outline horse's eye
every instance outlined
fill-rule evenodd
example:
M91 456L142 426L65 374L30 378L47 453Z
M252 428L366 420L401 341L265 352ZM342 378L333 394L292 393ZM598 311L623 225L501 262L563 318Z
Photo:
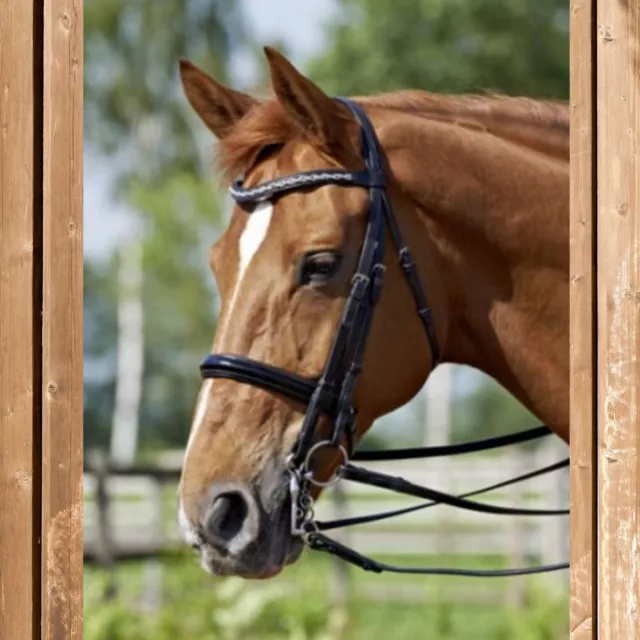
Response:
M315 284L323 284L330 280L337 272L341 264L342 256L338 252L326 251L321 251L308 254L303 258L300 277L300 285Z

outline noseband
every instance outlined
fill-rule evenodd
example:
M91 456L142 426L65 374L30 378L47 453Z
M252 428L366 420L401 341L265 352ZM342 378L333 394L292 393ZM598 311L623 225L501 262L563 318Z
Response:
M353 396L376 306L380 298L385 278L385 228L389 229L402 269L415 301L417 313L424 327L431 352L434 367L439 363L441 354L428 302L420 282L411 252L404 242L387 193L382 151L376 134L362 107L348 100L336 98L350 109L360 126L365 171L353 171L329 169L301 172L272 180L251 188L244 188L241 180L235 181L229 190L236 203L255 203L301 189L326 185L354 186L368 188L371 205L362 248L333 345L320 379L306 378L286 370L236 354L210 354L200 366L202 378L224 378L251 385L281 395L307 406L300 433L287 462L290 479L291 516L291 535L302 538L309 547L329 552L366 570L414 573L482 576L517 575L567 568L568 564L489 571L395 567L367 558L320 532L329 529L379 520L442 503L487 513L521 515L561 515L569 511L511 509L470 501L465 498L539 475L568 465L568 459L535 472L461 496L454 496L414 485L406 481L352 465L349 460L382 460L456 454L487 449L528 440L551 433L546 426L501 438L449 447L414 449L383 453L373 452L354 453L354 427L357 411L353 404ZM312 486L327 486L343 479L381 487L429 500L415 507L358 518L322 523L314 521ZM314 476L312 457L321 448L330 448L338 451L342 461L332 479L322 482ZM331 419L333 429L326 439L318 439L317 424L323 414Z

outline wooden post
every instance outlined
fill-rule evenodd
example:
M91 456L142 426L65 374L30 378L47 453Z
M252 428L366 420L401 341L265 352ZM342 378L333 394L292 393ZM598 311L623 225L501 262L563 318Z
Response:
M598 389L597 404L598 441L598 638L635 640L640 637L640 465L638 445L640 437L640 255L640 69L640 7L637 0L598 0L596 41L597 61L597 338Z
M573 0L570 13L570 97L571 121L570 152L571 156L570 217L570 360L571 371L570 416L571 421L570 452L570 565L570 640L592 640L596 612L595 523L595 444L594 396L595 392L593 334L595 318L595 303L593 295L594 271L593 255L595 184L593 178L595 150L593 114L594 88L594 62L592 54L596 0Z
M105 601L113 599L117 594L118 588L115 570L114 541L114 529L113 525L111 503L108 484L109 480L109 468L107 456L104 452L98 451L92 458L91 464L96 482L96 502L98 519L96 547L96 552L95 556L98 564L107 574L108 578L103 595Z
M40 320L37 310L40 306L41 236L38 228L41 224L41 128L35 107L41 98L40 79L35 71L41 54L41 25L34 11L34 3L0 0L0 404L0 638L32 638L39 619L39 568L36 564L38 555L40 471L39 397L40 393Z
M575 0L571 7L571 180L571 514L571 638L575 640L640 638L640 462L638 458L640 387L640 305L640 160L640 7L637 0Z
M82 0L51 0L47 3L0 0L0 638L74 639L82 637L82 371L83 343L82 308L82 176L83 154L82 89Z
M111 445L110 460L117 465L132 465L136 457L139 427L139 416L144 374L144 338L143 279L143 249L141 241L137 237L121 247L118 275L118 321L117 366L115 400L111 432Z

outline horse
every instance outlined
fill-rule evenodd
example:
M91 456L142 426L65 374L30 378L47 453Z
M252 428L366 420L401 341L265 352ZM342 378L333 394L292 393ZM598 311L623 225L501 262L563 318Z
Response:
M184 540L198 551L203 567L214 575L269 579L300 558L305 539L291 530L301 478L296 472L305 463L314 481L304 497L310 505L377 418L411 401L439 362L468 365L495 379L565 442L569 439L569 114L565 102L498 95L440 95L412 89L344 100L329 96L276 49L265 47L273 95L260 100L221 84L190 61L180 60L180 81L189 104L217 141L217 169L237 200L227 227L210 250L209 262L220 293L221 307L212 347L218 357L198 392L178 490L178 519ZM367 326L351 326L350 338L335 345L345 326L347 309L357 298ZM338 389L326 390L328 364L347 349L351 361L341 364ZM390 221L370 243L374 198L386 208ZM333 409L348 374L351 386L340 432ZM407 240L397 256L387 251L381 259L380 245L392 246L399 236ZM378 296L363 308L361 284ZM372 169L363 152L382 164ZM372 268L360 269L365 252ZM362 151L366 126L370 148Z

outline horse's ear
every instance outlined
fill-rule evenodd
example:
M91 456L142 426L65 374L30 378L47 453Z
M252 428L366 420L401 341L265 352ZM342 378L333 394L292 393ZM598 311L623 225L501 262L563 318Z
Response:
M349 112L346 107L334 100L326 94L314 83L299 72L285 57L272 47L265 47L264 51L268 61L271 75L273 89L278 100L293 119L301 126L304 131L329 148L335 142L340 142L340 138L344 136L344 122L349 120Z
M257 102L254 98L224 86L217 82L206 73L188 60L180 60L180 76L183 88L188 101L207 127L220 139L227 135L233 125L245 115Z

